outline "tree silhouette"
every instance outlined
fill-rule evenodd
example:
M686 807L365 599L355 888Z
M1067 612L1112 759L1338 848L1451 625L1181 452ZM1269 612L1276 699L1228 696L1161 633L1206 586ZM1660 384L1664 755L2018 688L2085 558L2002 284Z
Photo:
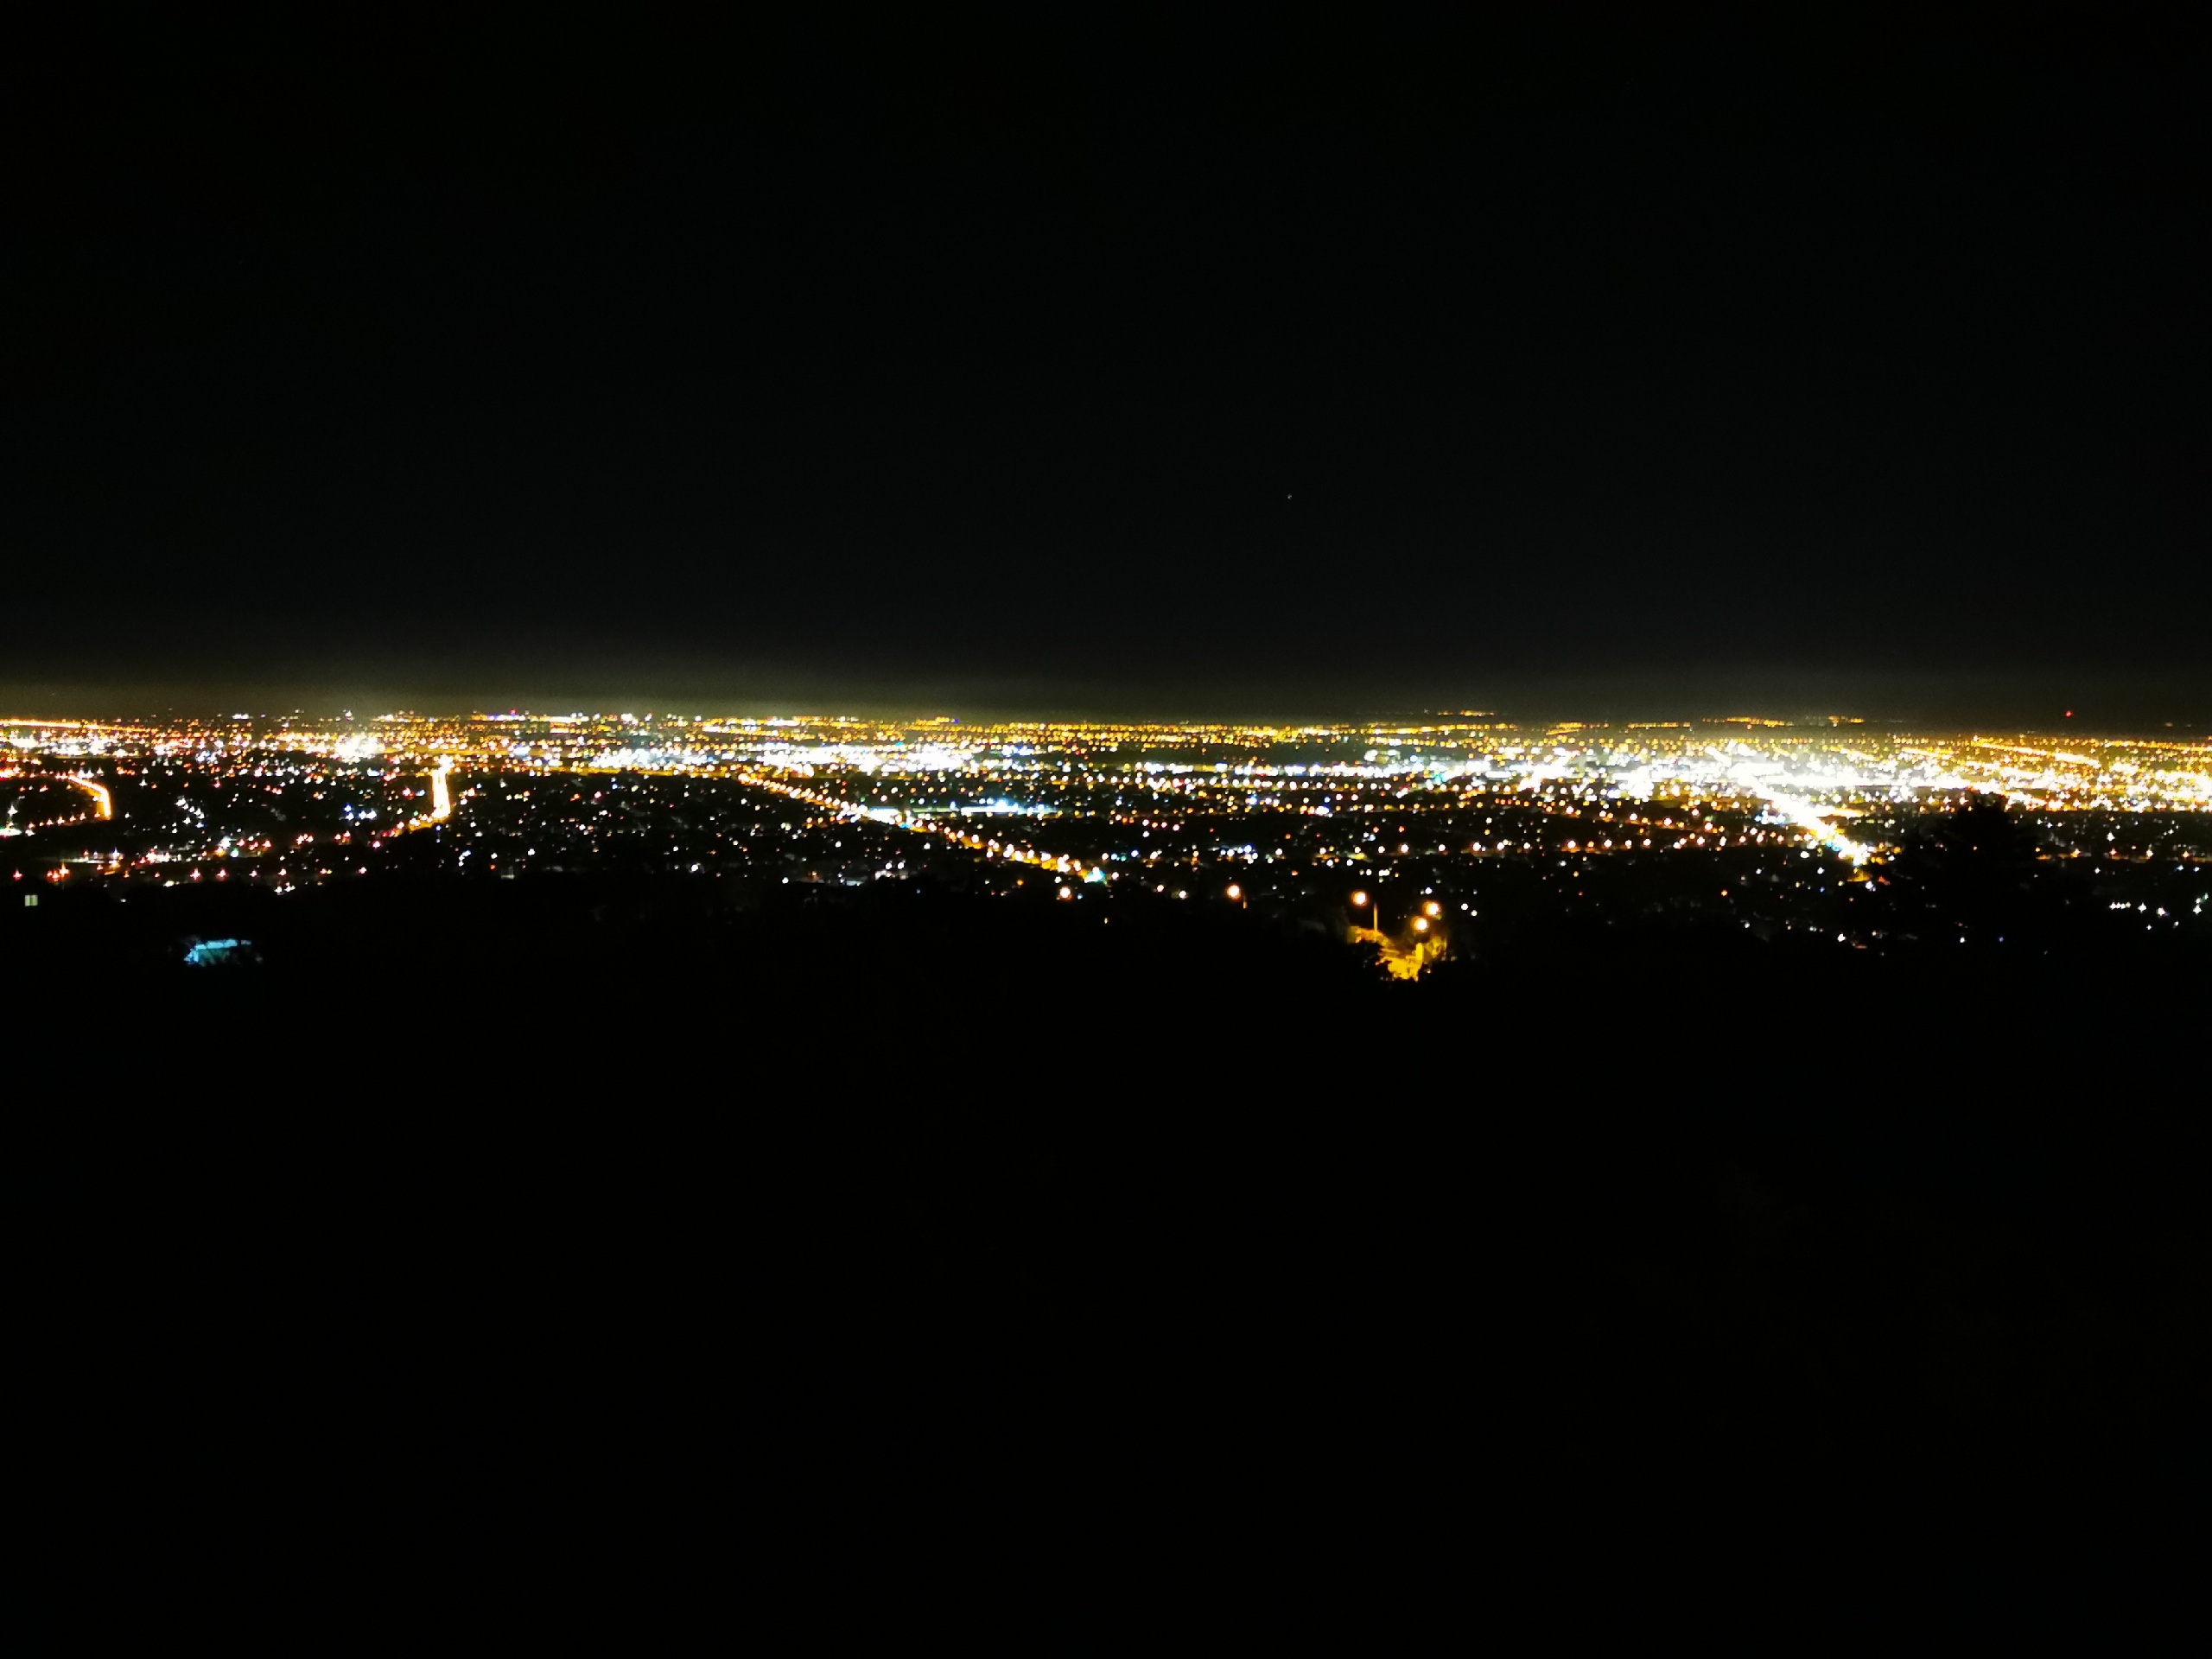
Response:
M2059 874L2039 863L2039 844L2031 822L1993 795L1978 795L1954 810L1929 815L1907 829L1903 850L1885 869L1885 930L1893 937L1929 942L2049 946L2064 929L2069 908Z

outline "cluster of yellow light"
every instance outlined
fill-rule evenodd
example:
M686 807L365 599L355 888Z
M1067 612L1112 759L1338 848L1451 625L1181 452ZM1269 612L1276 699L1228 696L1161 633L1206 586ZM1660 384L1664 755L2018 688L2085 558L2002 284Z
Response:
M2019 804L2050 810L2212 810L2212 746L2142 740L2111 741L2093 745L2101 754L1976 737L1958 747L1928 747L1914 751L1939 760L1965 779L2000 791Z
M393 836L443 823L451 817L454 807L448 779L454 765L452 756L442 756L430 774L431 807L429 810L394 825L386 836ZM312 839L303 836L302 841Z
M104 821L113 817L113 804L111 793L108 787L95 779L79 774L71 774L68 779L92 795L98 817Z

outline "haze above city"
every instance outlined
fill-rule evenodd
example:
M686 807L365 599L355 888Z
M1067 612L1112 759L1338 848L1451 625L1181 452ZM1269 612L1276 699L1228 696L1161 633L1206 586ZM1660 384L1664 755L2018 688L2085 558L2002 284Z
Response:
M2089 35L2025 16L1993 33L1925 23L1904 41L1848 17L1579 25L1407 10L1347 28L1294 10L917 15L852 31L803 12L747 29L540 40L525 62L502 31L417 53L400 33L282 42L200 17L11 54L14 179L4 512L11 562L0 709L48 716L271 708L694 707L1150 718L1343 719L1454 706L1580 720L1840 710L1937 723L2212 721L2202 619L2212 607L2201 508L2203 356L2188 55L2143 16Z

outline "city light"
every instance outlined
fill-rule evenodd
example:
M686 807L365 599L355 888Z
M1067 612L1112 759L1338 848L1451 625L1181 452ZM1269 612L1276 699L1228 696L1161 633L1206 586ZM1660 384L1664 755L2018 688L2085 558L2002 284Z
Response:
M453 716L387 714L368 721L219 718L156 722L11 721L0 785L0 831L42 882L244 882L288 893L397 868L503 881L621 866L698 880L866 891L927 880L1006 896L1161 902L1220 892L1257 926L1345 926L1313 916L1350 877L1350 931L1398 979L1487 947L1497 933L1443 931L1446 912L1678 916L1766 941L1796 938L1867 950L1914 936L1893 893L1897 861L1950 818L1997 804L2017 819L2037 868L2096 867L2100 911L2152 933L2200 927L2212 823L2212 744L2177 736L2100 739L1882 729L1841 719L1800 726L1775 719L1535 726L1487 716L1409 723L1262 726L1043 721L947 725L832 715L609 715L566 710ZM1382 882L1407 883L1402 923L1383 929ZM1520 885L1493 894L1493 873L1507 868Z

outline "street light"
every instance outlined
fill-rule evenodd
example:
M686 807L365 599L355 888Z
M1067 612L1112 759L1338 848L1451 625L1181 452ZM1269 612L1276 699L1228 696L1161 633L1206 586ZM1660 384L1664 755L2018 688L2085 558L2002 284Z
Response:
M1363 891L1354 892L1351 899L1355 909L1369 906L1370 901L1370 895ZM1379 899L1373 900L1373 930L1380 933L1379 915Z
M1240 885L1232 883L1227 887L1226 895L1230 900L1239 900L1243 895Z

